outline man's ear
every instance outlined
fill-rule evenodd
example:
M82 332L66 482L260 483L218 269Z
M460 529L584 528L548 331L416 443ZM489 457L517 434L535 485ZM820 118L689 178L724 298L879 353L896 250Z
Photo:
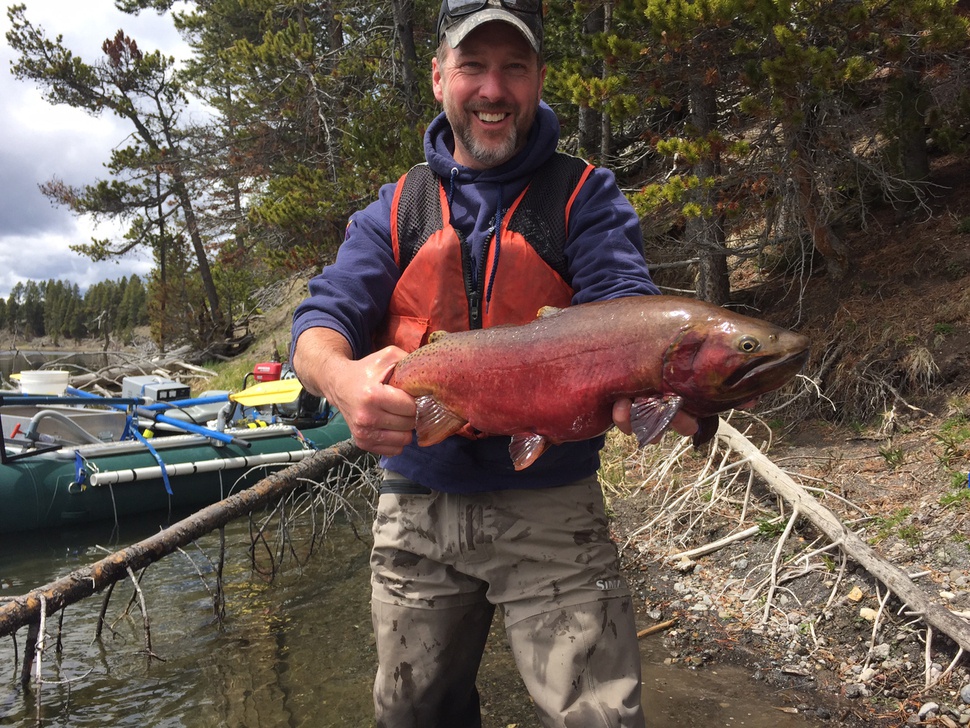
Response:
M442 79L437 57L432 57L432 81L433 91L435 98L439 103L443 102L443 98Z

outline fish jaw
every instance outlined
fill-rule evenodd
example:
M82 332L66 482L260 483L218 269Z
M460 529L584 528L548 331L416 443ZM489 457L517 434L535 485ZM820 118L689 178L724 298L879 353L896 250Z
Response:
M803 368L809 357L810 352L805 338L805 348L785 354L771 355L752 361L746 365L740 367L729 377L725 380L724 385L733 391L741 392L750 391L754 397L781 386L794 376Z

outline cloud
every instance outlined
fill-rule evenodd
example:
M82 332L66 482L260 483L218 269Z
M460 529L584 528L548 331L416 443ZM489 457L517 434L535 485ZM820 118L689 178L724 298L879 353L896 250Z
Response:
M43 233L26 236L4 236L0 245L0 288L5 298L16 283L30 280L41 282L50 279L66 281L78 285L82 292L95 283L108 279L118 279L136 274L146 280L152 268L151 259L146 254L136 254L113 261L95 263L85 257L66 250L66 245L72 242L88 242L93 231L85 231L84 235Z
M53 205L40 191L39 186L55 177L77 187L108 176L104 166L113 148L124 143L131 130L123 121L109 114L98 117L64 105L52 105L44 100L41 91L31 83L17 80L9 70L15 54L5 41L0 48L0 186L0 296L6 297L17 281L59 279L78 284L83 289L100 280L115 279L134 273L144 275L152 268L147 255L133 256L96 264L69 249L69 245L88 242L94 234L104 237L117 232L109 227L96 228L91 220L74 216L69 210ZM62 34L64 45L86 62L94 62L101 54L101 43L122 28L146 51L157 50L184 59L188 54L187 46L180 40L168 17L150 11L130 17L115 8L112 0L26 0L26 16L32 24L41 26L51 40ZM0 19L0 35L10 29L5 13Z

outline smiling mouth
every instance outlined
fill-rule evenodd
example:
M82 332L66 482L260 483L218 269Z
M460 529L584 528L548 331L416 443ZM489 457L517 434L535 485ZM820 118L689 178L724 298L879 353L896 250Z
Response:
M506 118L507 114L501 113L478 112L477 115L480 120L485 123L497 123L502 121Z

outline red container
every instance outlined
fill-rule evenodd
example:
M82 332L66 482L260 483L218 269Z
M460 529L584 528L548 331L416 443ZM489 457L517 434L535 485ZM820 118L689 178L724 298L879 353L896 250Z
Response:
M280 380L282 364L279 362L264 362L259 363L254 366L253 374L255 381L260 382Z

